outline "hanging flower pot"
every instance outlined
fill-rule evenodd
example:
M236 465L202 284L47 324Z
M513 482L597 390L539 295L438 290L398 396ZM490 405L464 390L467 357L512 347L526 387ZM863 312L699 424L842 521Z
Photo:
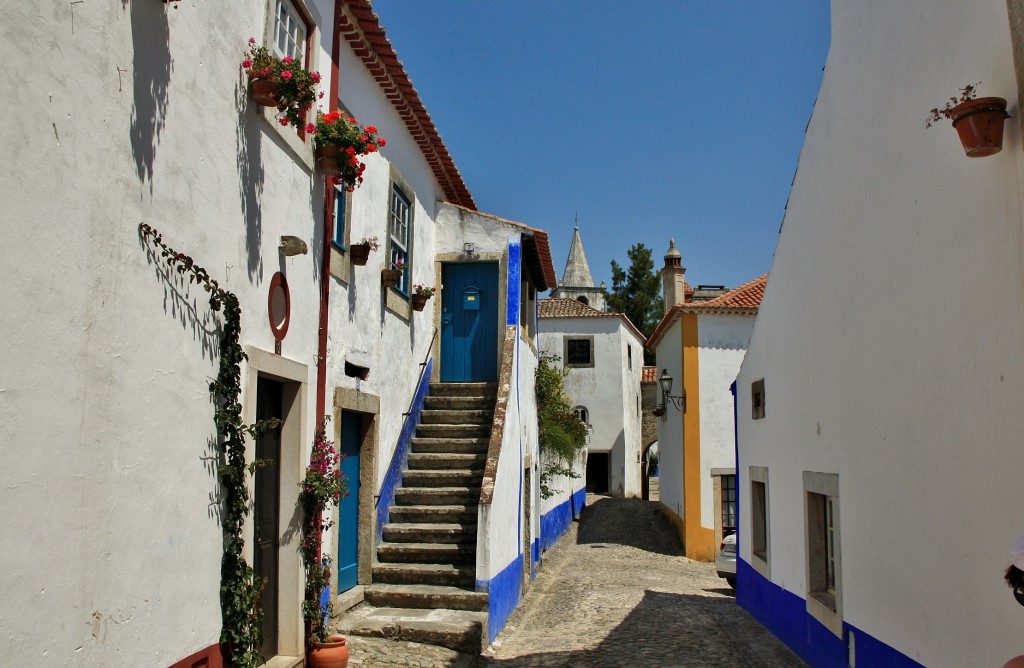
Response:
M412 308L416 311L423 311L427 302L431 298L424 295L413 294L411 297Z
M336 145L321 145L317 144L314 154L317 161L317 166L326 176L340 176L342 173L342 168L340 162L340 157L341 149Z
M309 668L346 668L349 660L349 651L346 637L332 635L326 643L311 643L309 655Z
M382 285L387 288L397 287L401 279L403 271L402 269L382 269L381 276Z
M350 257L352 264L359 266L366 266L371 248L369 244L365 243L361 243L359 244L353 244L349 246Z
M277 85L272 80L265 78L254 78L250 80L250 86L251 96L254 102L263 106L270 107L277 107L279 103L279 97Z
M967 156L975 158L993 155L1001 151L1003 134L1004 122L1009 116L1006 112L1007 103L1005 99L996 97L987 97L966 101L953 108L951 112L951 121L959 136Z

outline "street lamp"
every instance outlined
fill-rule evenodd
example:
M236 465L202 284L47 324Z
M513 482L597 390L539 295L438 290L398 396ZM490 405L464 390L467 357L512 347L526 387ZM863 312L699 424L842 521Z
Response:
M685 412L686 408L685 390L682 395L674 396L670 394L673 385L674 379L671 375L669 375L667 369L663 369L663 372L658 381L662 392L662 399L661 408L664 413L666 405L670 402L677 411Z

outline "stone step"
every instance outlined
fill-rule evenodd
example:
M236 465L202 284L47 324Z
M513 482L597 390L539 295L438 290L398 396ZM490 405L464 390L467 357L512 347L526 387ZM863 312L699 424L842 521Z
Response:
M412 452L408 457L408 467L412 470L439 470L445 469L483 470L486 460L486 453L422 453Z
M480 490L463 486L459 487L402 487L395 490L395 505L439 505L443 506L454 505L477 504L480 496Z
M372 605L380 607L460 610L481 612L488 610L488 594L470 589L444 585L376 584L367 586L364 592L365 600Z
M493 411L496 399L492 397L470 397L448 396L428 396L425 399L424 408L428 410L484 410Z
M379 544L377 549L378 563L419 563L454 564L475 563L476 555L476 540L470 542L458 543L397 543L383 542Z
M483 470L455 469L428 470L414 469L408 469L403 473L402 484L411 488L424 487L474 487L479 488L483 475Z
M412 505L392 506L390 510L390 522L433 523L449 523L476 522L478 515L477 504L463 504L461 505Z
M412 453L423 453L427 452L440 453L470 453L486 455L489 444L489 433L485 436L466 438L426 437L417 436L412 439L411 448Z
M442 396L467 397L486 397L494 399L497 394L497 383L431 383L429 391L429 396L436 397Z
M387 542L402 543L469 543L475 540L477 533L477 524L472 523L390 523L385 525L382 530L383 540Z
M471 588L475 585L476 564L429 564L406 563L380 563L373 566L372 572L373 582L387 584L420 584L462 586Z
M419 424L477 425L491 425L493 421L493 410L422 410Z
M475 425L449 424L430 424L421 422L416 429L415 437L438 438L450 439L457 438L463 439L470 438L477 439L489 437L492 429L492 423Z
M329 626L332 633L382 638L435 645L474 655L479 654L486 646L487 613L483 612L389 608L378 608L364 605L344 615Z

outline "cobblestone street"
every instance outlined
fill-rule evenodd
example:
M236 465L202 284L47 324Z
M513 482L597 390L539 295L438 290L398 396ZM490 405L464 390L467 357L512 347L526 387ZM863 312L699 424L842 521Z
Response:
M666 521L656 511L655 503L590 496L581 520L544 557L543 569L495 643L478 658L439 648L376 639L350 638L353 666L463 667L476 665L497 668L556 667L565 666L598 668L624 666L794 668L805 665L736 604L732 590L717 576L713 565L677 556L680 546Z

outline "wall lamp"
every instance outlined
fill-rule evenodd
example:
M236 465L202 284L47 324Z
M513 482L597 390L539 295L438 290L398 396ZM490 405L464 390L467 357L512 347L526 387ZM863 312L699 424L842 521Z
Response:
M671 403L676 410L685 413L686 411L686 401L685 390L682 395L674 396L670 394L674 380L672 376L668 374L667 369L663 369L663 372L658 381L662 392L662 400L660 408L663 414L668 403Z

